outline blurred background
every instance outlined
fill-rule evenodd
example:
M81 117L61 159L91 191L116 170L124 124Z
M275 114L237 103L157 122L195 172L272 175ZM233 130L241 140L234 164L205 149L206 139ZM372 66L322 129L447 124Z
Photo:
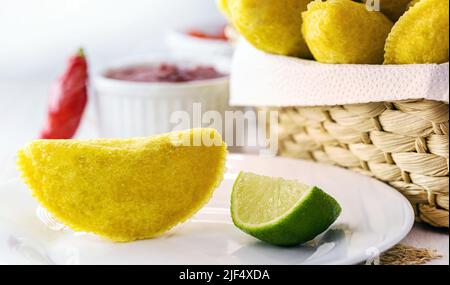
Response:
M118 58L132 54L140 54L164 48L164 36L169 30L197 26L202 26L224 24L225 20L217 8L214 0L0 0L0 33L1 37L0 54L0 78L4 80L20 79L50 79L54 77L61 71L65 64L64 59L81 45L86 49L89 54L91 65L97 66Z
M63 71L67 63L66 59L82 45L86 51L92 71L117 59L136 54L145 54L165 49L165 37L170 30L223 25L227 22L216 6L215 0L0 0L0 116L0 158L15 152L18 147L31 139L36 138L44 121L50 87ZM85 127L94 119L88 113L82 125L79 137L92 137L96 135L91 128Z

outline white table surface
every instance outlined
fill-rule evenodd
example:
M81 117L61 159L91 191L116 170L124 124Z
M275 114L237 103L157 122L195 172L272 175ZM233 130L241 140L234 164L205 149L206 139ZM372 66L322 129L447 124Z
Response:
M15 82L0 82L0 176L5 169L6 163L11 160L15 152L19 147L37 136L39 130L42 125L46 108L48 93L50 87L49 83ZM421 248L435 249L443 258L432 262L429 264L438 264L449 265L449 237L447 229L437 230L425 225L417 224L403 242L405 244ZM97 136L92 109L90 107L78 135L80 137L87 138Z

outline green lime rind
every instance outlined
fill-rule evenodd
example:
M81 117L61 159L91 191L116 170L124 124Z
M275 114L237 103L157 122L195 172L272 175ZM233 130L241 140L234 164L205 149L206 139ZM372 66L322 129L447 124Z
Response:
M342 209L338 202L332 197L317 187L312 187L288 212L272 221L263 224L255 225L247 224L239 219L232 193L231 206L231 211L232 219L236 227L248 234L258 239L271 244L281 246L294 246L308 242L327 230L337 219L341 215ZM233 193L235 192L237 183L242 174L242 172L238 177L233 188Z

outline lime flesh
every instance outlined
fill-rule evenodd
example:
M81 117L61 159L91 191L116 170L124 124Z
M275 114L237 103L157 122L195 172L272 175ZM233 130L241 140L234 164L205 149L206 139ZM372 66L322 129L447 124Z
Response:
M231 213L234 224L243 231L261 240L271 244L283 246L293 246L305 243L327 230L336 220L342 211L338 202L332 197L317 187L313 187L294 181L241 172L234 185L231 200Z

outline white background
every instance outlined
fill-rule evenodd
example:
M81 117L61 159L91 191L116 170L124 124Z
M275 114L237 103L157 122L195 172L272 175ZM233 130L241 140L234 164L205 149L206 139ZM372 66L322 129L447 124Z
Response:
M97 65L126 55L147 53L152 50L161 48L164 33L172 28L211 24L225 21L223 17L217 10L215 0L0 0L0 79L33 78L40 78L45 79L54 77L63 66L65 57L81 46L85 48L93 65Z

